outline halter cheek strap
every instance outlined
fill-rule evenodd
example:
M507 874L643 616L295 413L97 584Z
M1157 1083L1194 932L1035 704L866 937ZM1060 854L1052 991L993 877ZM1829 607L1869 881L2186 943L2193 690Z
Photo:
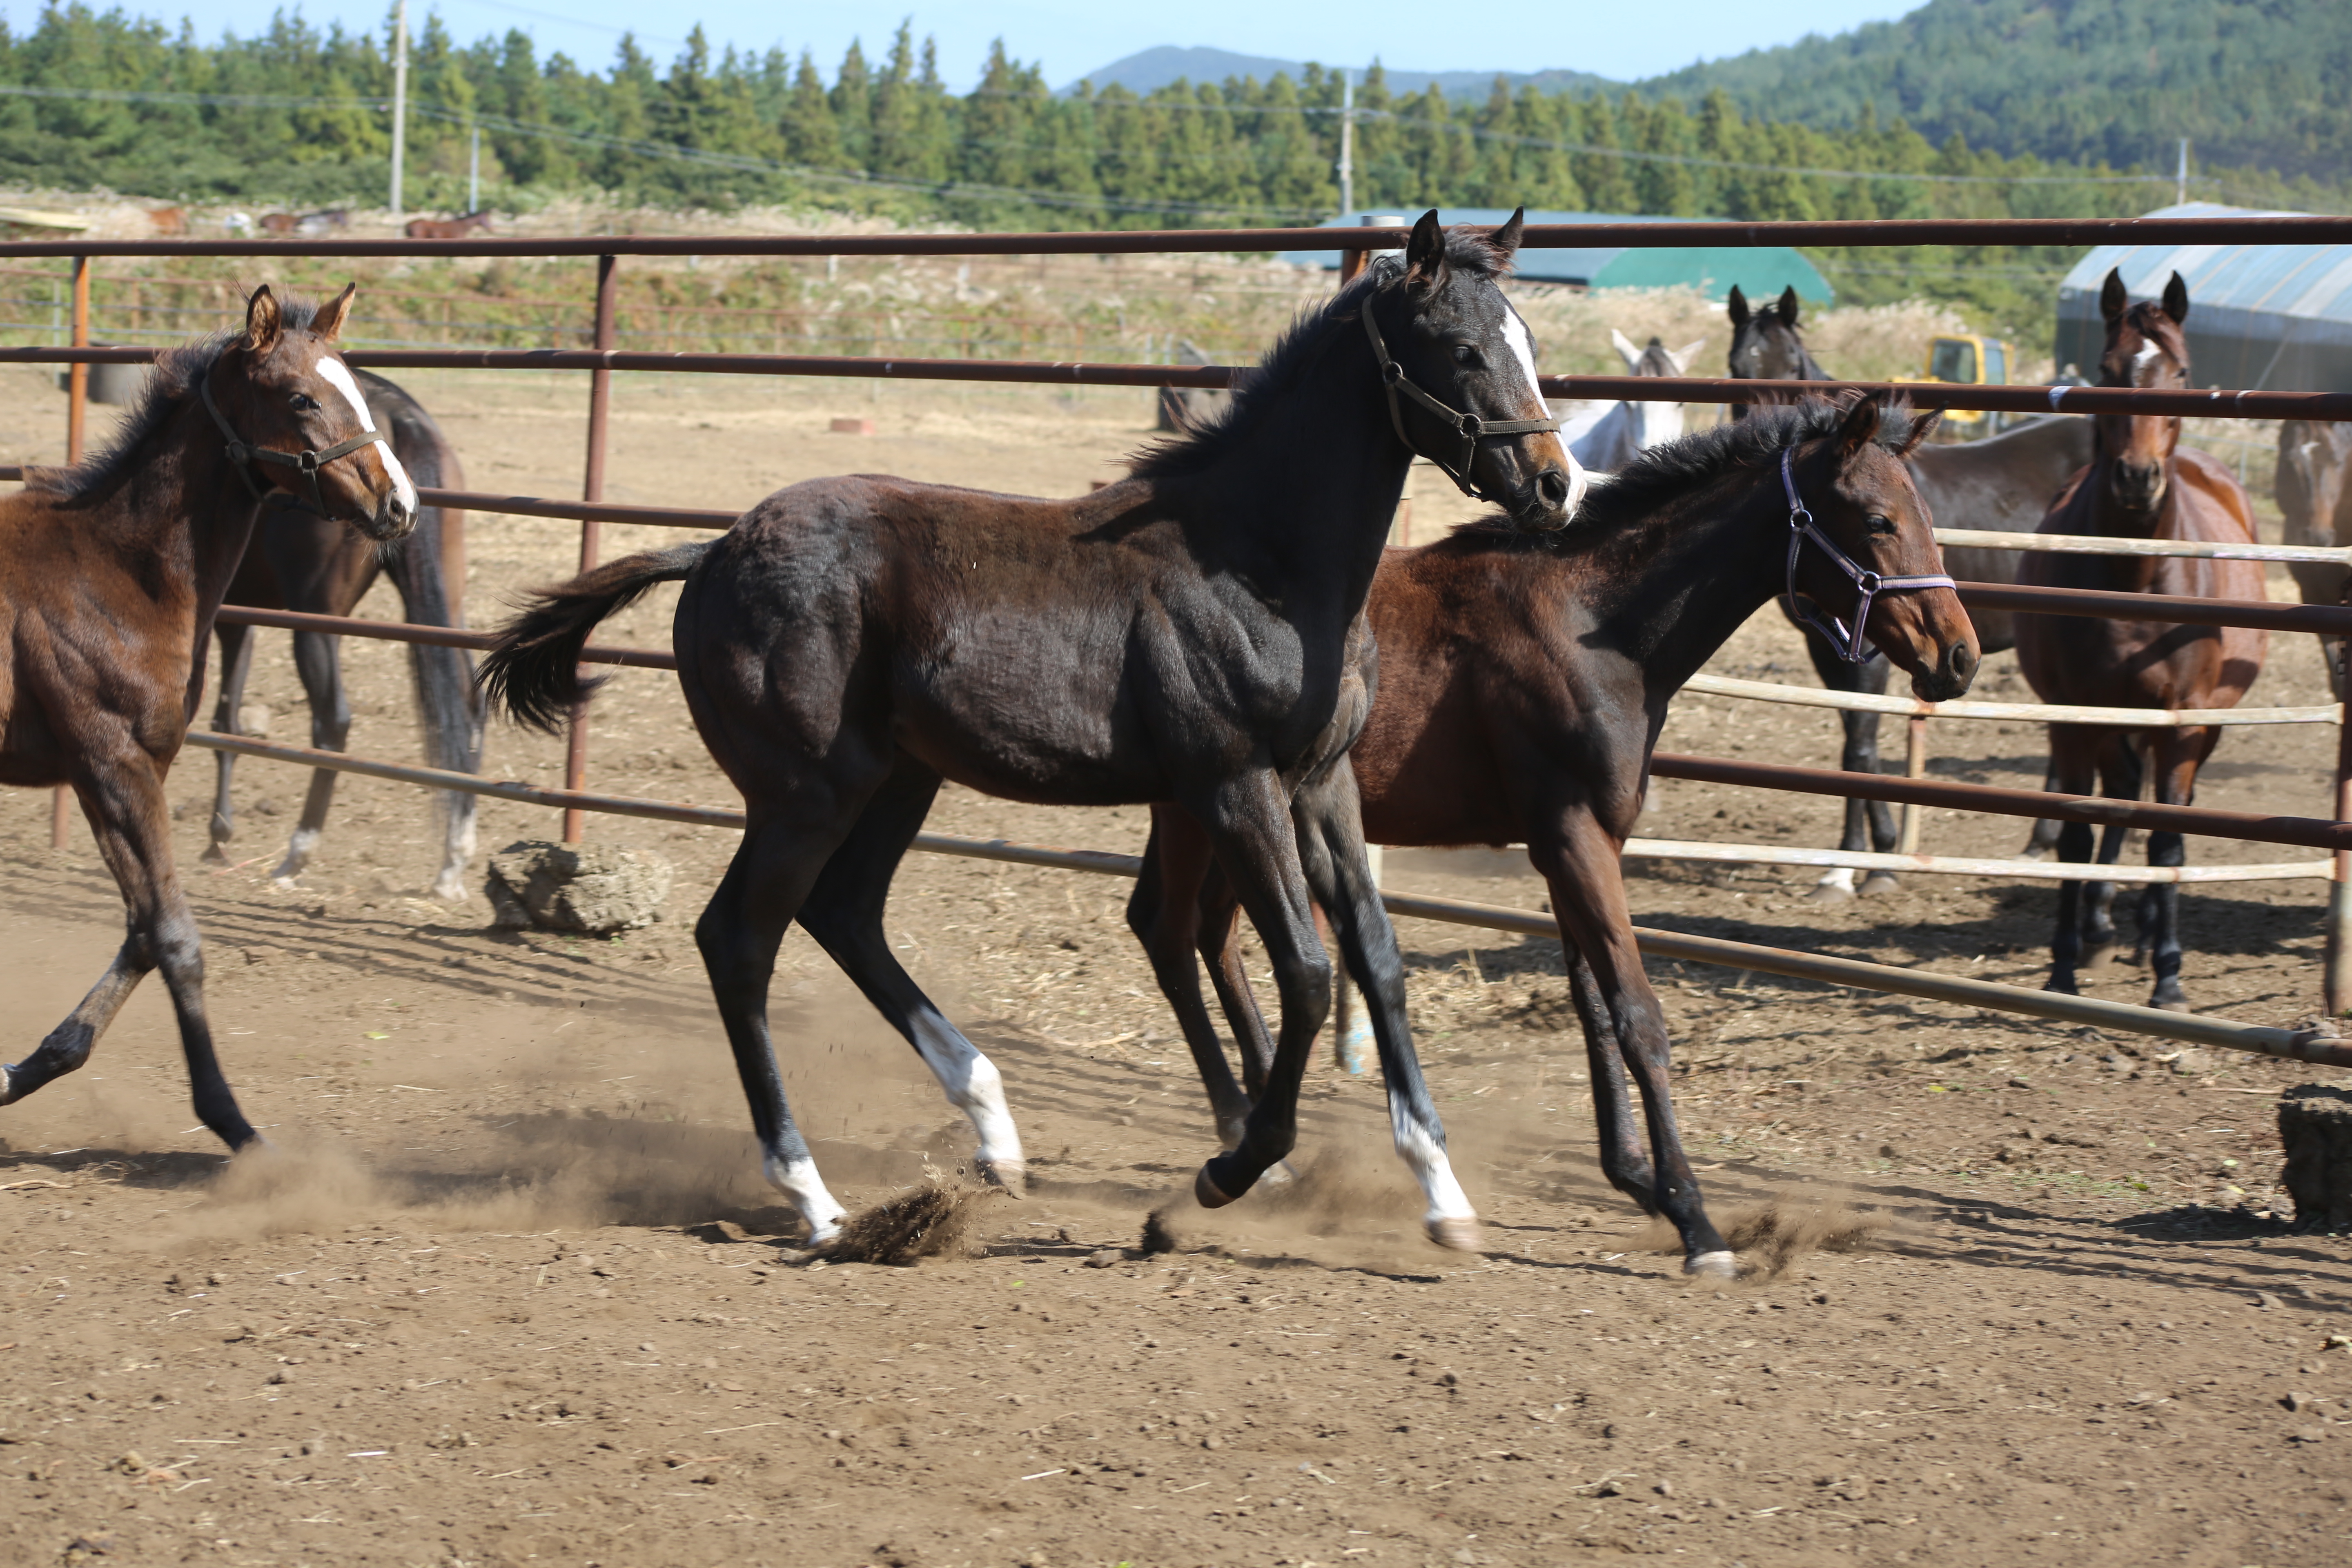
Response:
M299 498L321 517L330 516L319 482L319 472L326 465L384 438L373 427L322 450L305 449L298 455L254 447L243 440L218 408L209 391L209 367L197 383L202 404L226 439L226 452L230 462L257 502L266 499L271 490L255 480L250 465L257 461L295 468L300 473L309 494Z
M1786 567L1787 599L1793 614L1804 624L1820 634L1846 662L1859 664L1877 656L1875 648L1866 648L1865 628L1875 597L1882 593L1957 586L1950 576L1939 574L1885 576L1859 565L1820 529L1802 502L1793 480L1792 447L1783 447L1780 471L1790 510L1790 539ZM1801 553L1809 541L1853 582L1858 596L1851 626L1818 606L1817 602L1800 593L1797 579Z
M1380 371L1393 428L1400 441L1443 469L1466 496L1501 506L1508 502L1482 489L1469 473L1479 442L1482 438L1558 431L1563 422L1558 418L1507 420L1489 420L1454 409L1412 382L1401 364L1389 353L1372 315L1371 300L1368 298L1360 312ZM1454 428L1461 439L1458 451L1452 455L1426 450L1408 434L1402 413L1401 395L1411 398Z

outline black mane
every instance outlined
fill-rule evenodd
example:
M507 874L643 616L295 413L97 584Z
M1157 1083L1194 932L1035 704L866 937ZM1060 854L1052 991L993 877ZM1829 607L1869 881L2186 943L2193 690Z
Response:
M26 468L26 487L75 500L103 492L122 479L138 461L137 457L194 394L200 381L243 332L240 327L214 332L188 343L160 351L151 372L111 436L73 467ZM317 303L300 297L279 295L282 331L308 331L315 319Z
M1649 519L1672 501L1734 470L1775 465L1783 450L1837 431L1852 405L1813 395L1794 404L1753 406L1745 418L1726 422L1649 448L1615 475L1595 479L1568 526L1550 534L1520 534L1507 517L1489 514L1458 526L1454 534L1476 536L1481 542L1559 550L1580 549ZM1875 442L1893 451L1908 438L1916 416L1906 402L1884 400Z
M1239 441L1263 407L1289 398L1341 324L1354 325L1360 303L1394 276L1389 268L1374 265L1320 306L1301 314L1263 356L1255 372L1233 391L1228 405L1221 413L1180 434L1151 444L1129 459L1129 473L1136 478L1169 478L1198 473L1217 464ZM1493 246L1486 231L1463 226L1445 230L1447 265L1490 279L1508 272L1511 258Z

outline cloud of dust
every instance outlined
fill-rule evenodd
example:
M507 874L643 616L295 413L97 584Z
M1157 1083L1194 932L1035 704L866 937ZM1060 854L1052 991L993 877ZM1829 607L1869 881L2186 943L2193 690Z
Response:
M1232 1207L1201 1210L1188 1195L1162 1204L1148 1215L1139 1245L1148 1251L1202 1251L1286 1256L1333 1266L1389 1269L1428 1265L1432 1255L1421 1229L1422 1194L1404 1166L1381 1143L1318 1141L1318 1147L1283 1177L1281 1166Z
M1819 1252L1865 1251L1893 1226L1888 1215L1855 1209L1840 1200L1775 1198L1763 1204L1735 1208L1717 1220L1728 1245L1739 1257L1741 1279L1758 1282L1772 1281L1807 1256ZM1654 1215L1646 1231L1634 1246L1636 1250L1679 1254L1683 1245L1669 1222Z

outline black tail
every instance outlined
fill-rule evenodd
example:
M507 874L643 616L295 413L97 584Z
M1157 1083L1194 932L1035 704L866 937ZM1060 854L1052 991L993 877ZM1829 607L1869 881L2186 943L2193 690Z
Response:
M479 679L493 706L504 709L517 722L551 733L567 719L572 707L587 699L603 681L579 679L578 657L593 627L661 583L683 580L717 541L708 540L663 551L632 555L598 567L565 584L531 595L523 612L499 632L497 645L483 661Z

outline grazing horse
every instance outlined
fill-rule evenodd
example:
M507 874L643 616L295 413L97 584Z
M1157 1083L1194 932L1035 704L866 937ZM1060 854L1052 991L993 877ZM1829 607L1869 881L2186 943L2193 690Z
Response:
M410 220L404 228L406 237L414 239L457 239L478 230L487 233L490 230L492 215L488 209L479 209L448 220L420 218Z
M2261 630L2023 614L2015 617L2021 668L2042 701L2072 705L2203 710L2235 706L2260 673L2267 637ZM2250 503L2225 464L2179 444L2178 416L2100 415L2095 460L2053 503L2041 527L2045 533L2234 543L2256 542ZM2052 788L2074 795L2089 794L2095 770L2104 795L2137 801L2141 792L2143 750L2154 763L2154 797L2160 805L2190 805L2197 772L2222 735L2219 725L2151 730L2053 722L2049 727ZM2261 600L2265 596L2263 566L2252 561L2035 553L2027 557L2020 581L2040 585L2103 591ZM2175 272L2158 302L2132 302L2118 271L2110 271L2101 292L2106 336L2098 374L2101 386L2175 389L2189 387L2188 289ZM2101 968L2115 946L2111 883L2062 882L2049 991L2074 994L2078 968ZM2152 954L2152 1006L2184 1011L2177 883L2147 886L2139 903L2139 955ZM2059 858L2069 863L2092 859L2090 826L2067 823L2058 834ZM2160 830L2148 835L2150 866L2185 865L2182 835ZM2111 865L2121 848L2122 828L2104 828L2097 861Z
M2352 545L2352 424L2287 419L2280 425L2273 491L2284 518L2284 543L2339 548ZM2348 581L2343 565L2319 563L2294 563L2289 565L2304 603L2331 605L2342 603ZM2345 687L2342 639L2324 635L2320 638L2339 698Z
M2091 458L2094 431L2088 419L2053 415L2030 421L1995 437L1961 445L1918 447L1907 458L1915 482L1932 514L1946 527L2026 533L2037 528L2053 498ZM1754 315L1735 285L1728 304L1734 333L1728 366L1734 379L1832 379L1803 345L1794 289L1785 290L1777 305ZM1888 684L1887 666L1876 657L1851 660L1809 627L1806 649L1826 689L1883 696ZM1899 839L1895 814L1885 803L1847 800L1840 849L1892 853ZM2020 552L1954 547L1946 553L1952 574L1964 581L2008 584L2019 581ZM1877 773L1881 714L1843 710L1843 745L1840 766L1848 772ZM2008 611L1972 611L1982 653L2000 653L2015 646L2015 635ZM1823 873L1812 893L1816 899L1844 900L1858 891L1853 870L1837 867ZM2057 824L2037 822L2025 854L2038 858L2056 843ZM1858 889L1864 896L1897 887L1895 873L1880 868L1867 873Z
M1378 647L1378 689L1361 734L1334 768L1360 795L1366 837L1382 845L1524 844L1549 885L1590 1057L1603 1169L1613 1185L1678 1228L1687 1273L1729 1275L1733 1260L1708 1216L1675 1125L1665 1022L1636 951L1618 858L1641 808L1652 751L1675 691L1776 591L1799 593L1865 627L1930 700L1965 692L1978 661L1969 620L1940 570L1929 517L1901 462L1936 421L1869 399L1845 408L1816 401L1764 410L1650 451L1591 492L1570 531L1538 543L1477 523L1430 546L1385 553L1367 609ZM1201 998L1193 949L1202 953L1239 1044L1250 1092L1264 1082L1270 1049L1234 943L1236 909L1200 827L1181 808L1160 805L1128 916L1181 1023L1221 1125L1231 1129L1248 1106ZM1886 586L1866 605L1829 552L1885 575ZM1790 566L1791 501L1801 500L1821 533ZM1628 1076L1642 1089L1647 1137L1629 1107Z
M1286 332L1221 417L1168 439L1135 461L1128 479L1077 500L1029 500L873 476L811 481L776 492L715 541L622 559L543 594L500 637L484 668L492 697L522 721L552 728L583 695L576 657L594 624L657 583L684 580L673 632L681 683L700 734L747 803L742 845L696 930L773 1180L823 1239L840 1217L786 1106L766 1021L766 993L780 938L797 919L919 1052L978 1131L980 1167L1017 1191L1024 1160L995 1069L918 989L893 955L881 919L891 878L944 778L1007 798L1069 805L1178 801L1200 821L1266 943L1283 1006L1275 1062L1237 1146L1203 1165L1193 1191L1210 1207L1239 1198L1294 1145L1298 1089L1332 986L1309 904L1327 911L1370 1007L1397 1142L1428 1198L1425 1227L1443 1246L1475 1247L1476 1218L1453 1173L1405 1026L1401 957L1368 868L1353 796L1299 792L1356 673L1349 652L1408 466L1418 452L1530 531L1562 527L1583 486L1543 406L1528 331L1498 287L1523 232L1519 214L1494 231L1443 230L1433 211L1414 226L1402 263L1384 258Z
M1562 429L1573 456L1588 472L1613 472L1630 463L1643 452L1684 434L1684 405L1679 403L1625 400L1609 405L1579 434L1572 424ZM1682 377L1705 342L1697 339L1678 351L1668 351L1654 334L1645 347L1638 348L1621 331L1612 328L1612 344L1633 377Z
M174 869L163 782L200 699L212 619L246 550L258 500L284 489L378 542L404 537L416 516L415 490L373 423L358 383L334 351L354 289L319 308L278 300L266 285L250 297L245 329L163 354L115 441L77 468L28 473L26 489L0 500L0 784L26 786L72 784L127 904L128 933L110 967L80 1004L22 1063L0 1068L0 1104L13 1103L80 1065L140 979L159 966L172 994L199 1120L234 1149L255 1139L218 1065L204 1008L200 937Z
M425 506L410 536L390 549L373 543L327 518L290 505L264 508L244 562L226 593L228 605L335 616L350 615L382 571L394 582L408 622L434 626L462 626L465 513ZM433 767L471 773L478 767L481 716L469 651L413 643L410 649L427 762ZM397 384L362 370L356 374L364 396L408 474L422 488L464 489L457 453L429 414ZM340 637L330 633L293 632L296 668L309 700L313 747L341 752L348 736L352 713L340 672ZM465 875L476 844L477 796L453 791L441 793L442 861L430 889L435 897L456 902L467 897ZM280 886L292 886L319 844L339 775L330 769L314 771L300 818L273 877ZM258 628L219 623L222 675L214 728L235 734ZM205 858L224 861L235 827L231 789L236 754L216 752L216 793Z

